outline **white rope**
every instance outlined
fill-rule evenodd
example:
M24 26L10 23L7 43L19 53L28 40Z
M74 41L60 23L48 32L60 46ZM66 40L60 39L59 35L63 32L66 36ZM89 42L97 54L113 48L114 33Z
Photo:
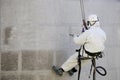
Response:
M85 13L84 8L84 4L83 0L80 0L80 7L81 9L82 19L86 20L85 19Z

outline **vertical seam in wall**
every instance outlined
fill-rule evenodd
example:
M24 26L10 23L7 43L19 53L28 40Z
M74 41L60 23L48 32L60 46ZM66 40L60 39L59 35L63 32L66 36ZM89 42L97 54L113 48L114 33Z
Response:
M0 52L0 80L1 80L1 50Z
M36 60L36 64L35 69L38 70L38 65L37 67L39 56L38 57L39 53L36 49L35 54ZM34 75L35 75L35 80L39 80L39 73L36 72Z
M20 51L18 51L18 80L20 80L20 77L22 69L22 52Z
M2 34L1 29L1 25L0 27L0 53L2 50L2 42L1 44L2 39L2 35L1 34Z
M18 53L18 71L20 72L22 69L22 54L20 50Z
M35 50L35 54L34 54L36 59L35 70L38 70L38 65L37 67L38 61L38 52L39 51Z
M1 52L1 47L2 45L1 45L1 41L2 39L1 39L2 38L2 30L1 30L1 26L0 26L0 52ZM1 0L0 0L0 11L1 11ZM0 12L0 18L1 18L1 12ZM1 24L1 19L0 19L0 24ZM0 53L0 55L2 54ZM1 56L0 57L1 57ZM1 58L0 58L1 59ZM1 69L0 70L1 70ZM0 72L1 72L1 71Z
M2 46L2 42L1 44L2 38L2 34L1 25L0 27L0 80L1 80L1 54L2 48L1 50ZM0 12L1 10L1 0L0 1ZM0 18L1 16L1 11L0 13ZM1 23L1 18L0 20L0 25Z
M118 71L117 69L117 80L119 80L120 79L119 76L119 72L120 72L118 67L117 66Z
M36 79L34 80L39 80L39 75L35 75L35 77Z

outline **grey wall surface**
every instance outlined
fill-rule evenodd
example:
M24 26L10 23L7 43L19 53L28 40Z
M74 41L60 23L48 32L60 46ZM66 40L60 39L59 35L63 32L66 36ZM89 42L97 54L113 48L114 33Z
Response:
M67 74L65 72L63 77L56 76L51 69L51 65L56 65L60 66L70 55L74 53L76 48L79 48L79 46L74 44L74 43L71 37L69 37L69 33L81 34L80 33L82 28L81 25L82 24L81 19L81 12L80 7L79 0L0 0L0 80L74 80L72 79L77 80L77 73L73 76L71 77ZM97 75L97 80L119 80L120 78L119 73L120 75L120 65L119 61L120 53L119 55L120 43L120 14L119 16L120 10L120 0L84 0L85 9L86 15L87 16L90 14L94 13L99 15L101 23L101 27L103 28L107 35L105 54L104 58L98 60L98 65L102 65L106 68L108 73L107 76L103 77L99 75ZM81 79L82 80L87 80L88 78L89 71L90 67L90 63L82 68Z

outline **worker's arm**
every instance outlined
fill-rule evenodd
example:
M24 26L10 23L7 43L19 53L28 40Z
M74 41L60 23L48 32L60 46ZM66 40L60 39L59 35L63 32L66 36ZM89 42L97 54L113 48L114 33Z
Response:
M74 42L77 44L83 45L87 40L87 38L89 34L89 33L90 32L86 31L84 32L79 36L74 36Z

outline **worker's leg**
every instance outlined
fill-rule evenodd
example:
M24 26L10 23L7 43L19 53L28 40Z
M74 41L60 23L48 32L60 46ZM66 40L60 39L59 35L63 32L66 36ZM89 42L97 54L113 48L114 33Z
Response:
M53 66L53 70L55 71L57 75L62 76L63 74L63 72L68 72L70 76L72 76L74 72L78 71L74 68L78 63L77 64L78 53L76 53L74 54L69 58L68 59L60 68L56 66Z
M63 63L64 64L60 67L65 71L68 71L72 69L78 65L78 52L77 52L74 54L70 57L69 57L67 61ZM87 64L89 60L82 60L81 62L82 66L86 64L86 62ZM83 56L85 57L89 56L88 55L84 53Z
M56 66L53 66L53 69L56 73L57 74L61 76L62 76L63 72L69 72L70 76L71 75L73 75L75 67L76 66L78 65L78 59L77 61L78 57L78 53L77 52L74 54L70 57L69 57L67 61L63 63L63 64L60 68ZM83 64L85 61L80 62ZM72 71L72 74L71 73Z
M64 64L60 67L65 71L69 71L70 70L78 64L77 57L78 59L78 53L73 54L71 57L69 57L67 61L63 63Z

